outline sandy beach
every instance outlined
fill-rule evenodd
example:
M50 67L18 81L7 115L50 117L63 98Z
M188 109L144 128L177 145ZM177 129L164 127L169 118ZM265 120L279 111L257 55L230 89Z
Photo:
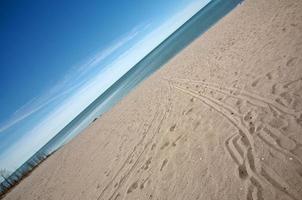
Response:
M181 200L234 200L238 199L255 200L302 200L302 0L246 0L204 34L196 40L140 85L112 109L90 125L85 131L50 157L3 198L7 200L108 200L128 199Z

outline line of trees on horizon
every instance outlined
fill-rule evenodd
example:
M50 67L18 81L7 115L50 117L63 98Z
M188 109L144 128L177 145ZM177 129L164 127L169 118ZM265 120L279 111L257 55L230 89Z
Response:
M51 155L52 155L52 153L48 155L43 152L38 152L14 172L9 171L8 169L2 168L0 170L0 198L16 185L24 178L30 174L33 170L47 158Z
M4 168L1 168L0 171L0 177L3 179L0 183L4 181L8 181L7 180L11 173L10 171Z

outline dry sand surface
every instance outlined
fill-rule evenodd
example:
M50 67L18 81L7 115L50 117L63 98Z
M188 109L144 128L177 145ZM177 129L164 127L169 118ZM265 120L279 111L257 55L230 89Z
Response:
M130 199L181 200L185 199L224 200L249 199L260 200L302 200L302 194L302 0L247 0L233 11L133 91L121 102L91 125L79 136L48 159L6 196L4 200L85 200Z

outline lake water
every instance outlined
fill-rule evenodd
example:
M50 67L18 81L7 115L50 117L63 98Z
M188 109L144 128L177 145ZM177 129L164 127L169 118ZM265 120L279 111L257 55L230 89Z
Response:
M7 181L2 182L0 186L0 194L5 191L20 180L24 176L34 169L41 162L77 135L92 122L98 117L111 108L141 82L161 67L168 61L185 47L207 30L214 24L239 4L243 0L212 0L209 4L202 9L170 36L138 63L101 95L81 113L74 119L53 138L36 153L10 176Z

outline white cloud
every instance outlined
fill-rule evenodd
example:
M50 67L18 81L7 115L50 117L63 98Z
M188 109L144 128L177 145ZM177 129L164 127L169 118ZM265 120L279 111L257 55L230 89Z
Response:
M81 72L87 71L97 66L102 61L117 50L123 46L134 38L141 32L145 30L145 29L149 27L149 24L145 24L147 25L139 25L135 27L127 34L113 43L113 44L106 49L97 54L92 58L85 64L81 66L80 66L78 71Z
M128 33L123 36L111 44L110 46L96 54L85 63L80 66L74 66L64 78L53 87L45 93L40 96L34 98L24 105L19 109L6 121L0 125L0 133L1 133L18 123L40 110L48 105L53 102L57 100L65 95L69 94L82 85L87 80L83 79L79 80L81 78L84 78L87 73L100 65L102 61L120 48L133 39L142 31L145 30L148 25L144 26L139 25L135 27ZM80 81L75 82L76 79Z

